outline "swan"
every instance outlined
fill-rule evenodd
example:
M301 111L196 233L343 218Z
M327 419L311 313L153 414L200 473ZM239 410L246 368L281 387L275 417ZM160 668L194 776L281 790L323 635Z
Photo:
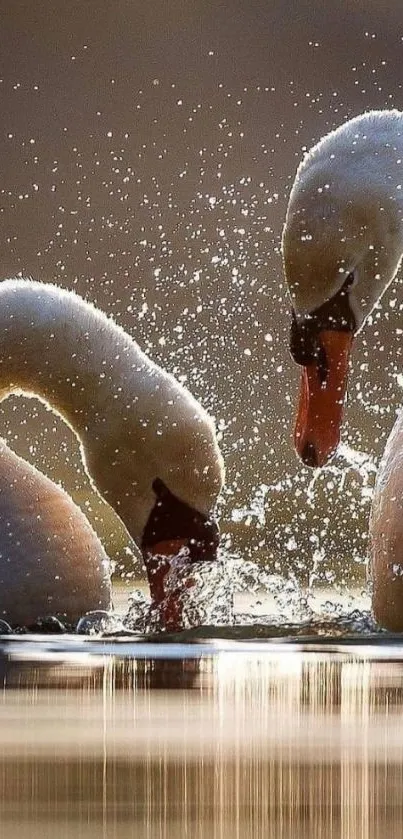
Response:
M73 292L25 278L0 282L0 402L13 392L37 397L63 418L78 438L85 468L95 488L116 513L143 554L153 603L160 608L162 621L167 628L178 628L181 618L174 594L165 597L164 582L174 557L182 553L184 563L216 558L219 533L213 510L224 481L224 469L213 421L193 396L168 373L155 364L128 334L110 318ZM111 606L109 561L101 544L85 517L66 493L9 449L3 440L0 445L0 617L12 624L26 625L47 614L62 613L71 624L86 611Z
M292 303L290 347L294 359L302 368L299 402L294 437L296 449L305 464L312 467L323 466L337 448L342 420L352 343L375 305L396 275L403 253L403 113L396 110L375 110L357 116L323 137L309 152L299 165L290 195L282 238L283 265ZM370 573L372 577L372 605L375 618L387 629L403 631L403 414L399 415L389 439L377 475L370 520Z

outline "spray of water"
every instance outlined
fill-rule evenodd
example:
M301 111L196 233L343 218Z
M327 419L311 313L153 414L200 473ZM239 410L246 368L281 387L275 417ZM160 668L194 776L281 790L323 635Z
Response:
M324 545L331 520L331 515L323 521L320 535L311 533L312 550L307 585L301 584L294 573L287 569L287 551L292 552L298 549L298 520L294 521L295 528L287 540L282 541L286 548L283 568L277 573L270 573L257 562L243 561L228 552L220 567L224 574L218 598L229 597L232 590L234 602L233 623L249 626L257 621L264 624L289 626L290 623L304 625L308 622L319 627L326 624L327 632L332 624L334 632L340 632L343 626L365 631L374 630L374 624L369 613L369 600L367 591L349 593L334 584L331 575L322 570L326 559L326 550ZM359 504L369 506L372 496L374 480L377 468L375 461L367 454L354 448L346 443L342 443L333 462L323 469L316 471L306 484L300 508L316 509L318 493L323 492L323 486L331 486L334 493L341 496L352 478L359 483ZM241 522L265 528L268 510L272 499L276 494L295 491L295 483L289 475L272 485L263 483L256 487L247 505L233 510L232 519L236 524ZM200 577L201 588L198 599L203 600L203 590L209 593L209 618L216 622L218 615L215 609L215 580L210 586L209 577L210 570L206 568ZM226 622L231 614L227 609Z

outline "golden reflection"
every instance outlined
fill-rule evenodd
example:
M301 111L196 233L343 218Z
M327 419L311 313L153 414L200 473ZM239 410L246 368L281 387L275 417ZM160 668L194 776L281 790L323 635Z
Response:
M190 836L194 839L324 839L396 839L401 837L403 744L401 713L403 694L403 668L401 662L355 657L353 653L327 654L284 650L273 652L221 651L211 658L141 661L95 656L45 664L9 660L1 700L0 727L0 835L34 839L49 835L69 839L118 838L171 839Z

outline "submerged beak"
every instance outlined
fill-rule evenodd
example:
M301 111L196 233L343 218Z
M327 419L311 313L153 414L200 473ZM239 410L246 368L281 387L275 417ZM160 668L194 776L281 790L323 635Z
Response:
M219 541L219 530L217 524L211 520L209 524L209 531L205 539L184 537L165 539L143 548L143 555L145 559L152 599L156 602L161 602L164 597L164 580L172 562L176 558L183 558L184 564L191 565L200 562L211 562L216 560Z
M159 609L162 622L166 629L176 631L182 628L183 624L182 616L187 590L195 585L191 575L181 574L187 568L201 562L212 562L216 560L220 537L218 525L214 518L206 516L174 495L159 477L153 483L156 500L148 519L142 538L141 547L147 573L152 603Z
M152 602L159 607L164 627L169 631L179 631L183 625L182 617L184 589L187 590L193 587L194 583L191 576L186 577L186 581L184 585L180 575L174 586L166 587L167 577L175 565L176 559L182 569L195 563L216 560L219 534L217 526L217 540L204 542L198 540L186 538L176 538L164 540L147 547L143 552L144 559L146 566Z
M312 467L322 467L330 458L338 446L347 384L349 360L354 335L351 331L322 330L318 336L319 352L316 359L303 368L301 380L298 410L294 434L294 441L297 452L306 465Z
M164 600L165 596L164 585L166 576L170 569L172 560L179 555L181 551L187 547L187 539L176 538L157 542L156 544L148 546L143 552L150 589L151 598L154 603L161 604Z

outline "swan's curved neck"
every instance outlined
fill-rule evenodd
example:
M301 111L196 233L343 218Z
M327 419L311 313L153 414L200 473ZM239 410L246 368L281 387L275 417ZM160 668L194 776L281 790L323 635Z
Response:
M102 325L95 330L90 328L88 321L83 315L84 310L74 311L68 296L62 296L57 300L45 294L35 295L26 285L27 293L7 293L7 283L3 283L0 292L0 401L13 392L19 392L42 399L66 420L80 439L84 438L89 428L102 421L102 410L111 398L111 366L118 363L119 350L110 346L110 333L106 347L103 340Z

